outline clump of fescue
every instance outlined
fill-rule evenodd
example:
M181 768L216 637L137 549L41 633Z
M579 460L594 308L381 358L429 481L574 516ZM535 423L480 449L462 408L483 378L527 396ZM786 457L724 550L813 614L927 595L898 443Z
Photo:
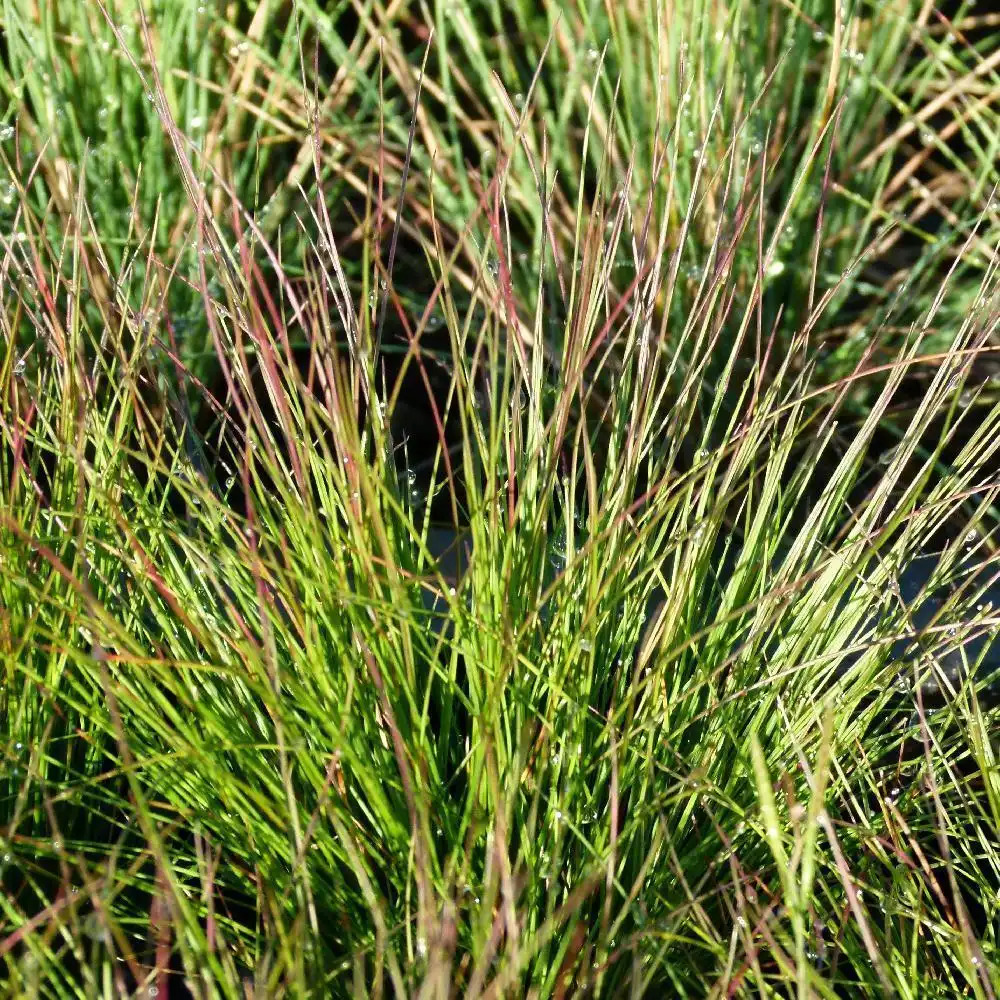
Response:
M975 231L931 299L896 304L914 323L876 327L837 383L820 375L815 330L834 328L843 285L819 281L817 252L796 288L803 297L762 323L776 256L760 238L789 226L797 190L779 187L762 151L726 150L734 124L717 109L711 184L702 189L677 169L684 138L666 140L646 165L604 152L622 195L591 213L536 150L534 202L509 144L457 235L440 225L431 199L402 225L425 254L432 287L416 321L402 303L407 287L386 246L350 260L323 198L296 232L305 273L291 276L270 233L235 196L209 205L160 80L151 89L187 192L195 265L182 274L138 233L123 271L112 270L81 181L59 243L26 197L18 199L23 240L4 241L0 565L2 881L0 951L13 995L99 995L186 988L194 995L522 996L925 995L990 990L995 960L997 851L993 705L986 663L942 669L961 638L996 626L975 585L958 586L930 626L916 626L899 582L911 560L947 534L941 574L973 555L988 578L994 559L998 406L960 404L970 367L995 341L998 310L992 265L970 291ZM402 346L413 369L447 368L451 382L426 415L445 440L432 456L412 455L384 351ZM183 278L201 299L194 321L213 346L214 392L196 378L179 345L170 294ZM532 282L520 281L511 218L532 213L540 235ZM820 164L832 140L833 107L800 136L799 164ZM830 225L817 204L799 220L817 251ZM449 345L443 361L420 346L438 321ZM462 549L457 571L436 561L442 535ZM554 255L571 260L553 318ZM929 373L920 399L906 395L913 372ZM940 351L940 317L961 314ZM431 190L430 174L416 169L411 193ZM900 433L887 458L885 429Z

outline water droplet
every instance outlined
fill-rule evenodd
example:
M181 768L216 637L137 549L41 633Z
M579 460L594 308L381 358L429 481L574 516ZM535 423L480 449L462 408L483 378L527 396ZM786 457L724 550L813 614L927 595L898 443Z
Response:
M826 36L824 31L821 29L816 29L813 33L813 37L815 41L823 41Z
M580 641L580 648L582 652L587 653L592 651L593 646L590 640L584 639Z
M883 466L889 466L899 452L899 446L895 446L888 449L879 456L878 463Z
M0 126L0 141L6 141L12 138L15 133L15 126L7 124L9 125Z
M13 367L13 374L19 378L24 375L26 368L26 361L23 356L16 361Z
M781 275L785 269L785 262L777 258L776 260L772 261L766 272L766 276L770 278L775 278Z
M521 92L514 94L514 101L515 105L519 108L523 108L524 104L524 96Z
M195 130L200 129L204 124L204 118L200 115L196 115L190 120L189 128Z
M930 130L922 130L919 134L919 139L923 145L928 146L934 143L935 139L935 133Z

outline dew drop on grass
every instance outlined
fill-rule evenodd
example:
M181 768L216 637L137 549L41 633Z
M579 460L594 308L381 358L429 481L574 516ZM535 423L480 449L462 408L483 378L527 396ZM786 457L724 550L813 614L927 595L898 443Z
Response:
M879 456L878 463L883 466L888 466L893 460L898 452L899 446L895 446L888 449Z
M9 125L0 126L0 141L6 141L10 139L14 136L15 130L14 125Z
M927 130L922 130L919 135L920 140L923 145L928 146L934 143L935 137L934 132Z
M580 641L580 648L582 652L587 653L591 652L593 647L591 641L584 639Z
M26 369L26 360L22 357L16 361L13 367L13 374L19 378L23 377Z

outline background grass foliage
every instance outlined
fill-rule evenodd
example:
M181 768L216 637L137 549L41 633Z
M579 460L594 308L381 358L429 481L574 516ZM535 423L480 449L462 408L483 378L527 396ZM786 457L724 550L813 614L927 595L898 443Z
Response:
M975 4L698 1L500 5L489 0L37 3L3 0L0 78L0 978L9 997L993 997L1000 986L997 493L1000 438L998 20Z

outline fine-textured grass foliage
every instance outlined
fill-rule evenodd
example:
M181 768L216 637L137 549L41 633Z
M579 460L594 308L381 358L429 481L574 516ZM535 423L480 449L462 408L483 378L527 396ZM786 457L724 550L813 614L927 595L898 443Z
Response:
M993 997L997 988L1000 787L997 783L997 385L996 30L967 3L945 16L926 5L659 3L645 5L291 4L22 5L6 1L0 87L10 103L0 254L0 980L13 996ZM120 110L96 142L109 94Z

